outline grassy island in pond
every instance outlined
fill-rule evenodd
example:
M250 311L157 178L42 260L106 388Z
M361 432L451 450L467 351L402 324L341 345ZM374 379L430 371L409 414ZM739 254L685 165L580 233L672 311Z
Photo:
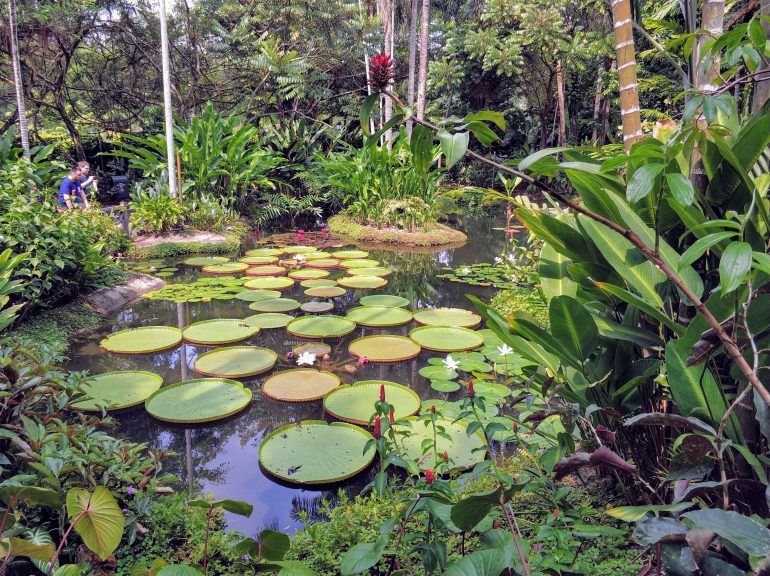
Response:
M464 233L437 222L428 223L413 230L404 229L393 226L378 227L359 223L346 214L338 214L328 219L328 227L332 232L344 235L359 242L368 243L377 243L424 247L451 245L455 246L464 244L468 238Z

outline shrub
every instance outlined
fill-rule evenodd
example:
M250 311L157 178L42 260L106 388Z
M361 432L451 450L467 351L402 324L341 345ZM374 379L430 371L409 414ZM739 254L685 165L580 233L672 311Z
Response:
M186 206L185 215L186 222L191 226L197 230L204 230L221 231L238 219L238 214L232 207L233 202L229 199L224 197L218 197L208 194L206 194L195 200L188 206Z
M138 186L134 193L130 204L134 211L131 216L132 224L137 230L151 234L161 234L170 232L180 226L183 221L183 209L178 200L168 195L166 186L144 189Z

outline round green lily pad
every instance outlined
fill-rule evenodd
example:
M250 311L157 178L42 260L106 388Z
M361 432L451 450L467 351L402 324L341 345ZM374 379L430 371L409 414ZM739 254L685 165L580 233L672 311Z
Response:
M280 298L281 292L274 290L262 290L256 289L254 290L247 290L236 294L234 298L249 302L256 302L264 300Z
M284 328L294 317L288 314L282 313L260 313L248 317L244 319L244 323L262 329Z
M322 279L328 277L330 273L325 270L309 268L293 271L288 274L289 277L295 280L299 280Z
M442 380L431 380L430 383L432 389L438 392L449 393L455 392L460 389L461 385L456 382L449 380Z
M193 257L185 259L183 262L186 266L195 267L201 267L225 263L229 262L230 258L219 256L203 256L201 257Z
M315 314L319 314L327 312L333 309L334 307L333 303L326 301L312 301L304 303L300 306L301 310L305 312Z
M300 307L300 303L297 300L289 298L278 298L276 299L264 300L251 303L249 306L250 309L259 312L286 312L294 310Z
M380 398L381 387L384 386L386 402L393 405L395 418L398 419L416 414L420 407L420 400L418 395L412 390L405 386L387 381L372 380L358 382L352 385L343 385L333 390L326 395L323 402L325 411L333 417L350 423L362 425L371 425L370 421L375 413L374 405Z
M366 357L369 362L381 362L385 363L398 362L414 358L420 354L421 350L419 345L405 336L389 335L374 335L359 338L352 341L349 345L349 353L354 356L359 357Z
M373 267L356 267L348 269L348 273L353 276L372 276L387 277L391 275L393 271L388 268L380 266L375 266Z
M278 260L278 256L243 256L239 261L247 264L250 266L261 266L275 264Z
M307 402L321 399L329 392L339 386L341 382L339 377L332 373L311 368L296 368L277 373L266 379L262 386L262 392L267 396L277 400L289 402Z
M357 426L342 422L328 423L324 421L311 420L285 426L276 430L265 438L259 449L259 461L263 468L269 473L283 480L300 484L320 484L340 481L354 476L368 467L377 452L372 446L364 455L363 451L366 443L373 438L367 431Z
M223 274L232 274L246 271L249 267L249 265L241 262L226 262L219 264L207 265L202 267L202 272L210 274L214 274L218 275Z
M337 268L341 260L333 258L322 258L318 259L308 260L307 267L322 269L330 269Z
M419 375L430 380L452 380L458 377L458 373L456 370L447 367L443 365L431 365L420 368Z
M306 296L325 298L331 298L338 297L343 295L347 292L344 288L336 286L324 286L318 287L308 288L305 292Z
M154 277L155 276L159 278L164 278L171 277L175 274L172 272L161 272L163 271L154 273Z
M428 440L433 444L433 426L428 422L420 421L415 418L411 428L405 429L410 433L401 437L401 443L404 454L407 459L418 464L422 470L432 469L436 467L436 462L441 462L445 450L449 459L449 468L453 470L465 470L471 468L484 460L486 454L484 437L479 430L467 436L467 424L463 422L454 422L446 418L438 418L436 424L442 427L451 440L441 435L436 435L437 455L432 449L428 449L427 458L422 448L423 441Z
M317 251L317 247L313 246L293 245L295 246L287 246L283 248L284 253L289 254L303 254L309 252Z
M411 304L409 300L400 296L385 294L378 294L376 295L371 295L365 296L360 299L360 304L367 306L377 306L400 307L405 307Z
M478 315L466 310L455 308L436 308L434 309L425 309L415 312L414 316L414 320L421 324L432 326L473 327L479 325L482 318Z
M412 321L412 313L402 308L398 308L383 306L358 306L350 309L347 314L348 318L363 326L376 327L385 327L402 325Z
M409 334L409 337L426 349L443 352L450 352L470 350L480 347L483 343L483 337L476 332L467 328L455 327L433 326L422 326L412 330Z
M77 409L87 411L116 410L132 407L141 404L154 392L162 386L163 378L155 373L143 371L115 371L91 376L82 383L79 389L90 398L77 401L72 406Z
M454 421L464 410L462 400L452 402L440 399L428 399L423 401L421 411L425 412L429 411L432 404L435 408L443 417ZM486 402L484 410L479 412L479 416L485 419L496 416L499 412L499 407L491 402ZM476 420L475 416L469 416L463 420L469 422Z
M245 273L249 276L264 277L264 276L275 277L284 275L287 271L285 267L276 265L261 265L253 267L247 269Z
M158 352L177 347L182 341L182 333L178 328L162 326L148 326L118 331L110 335L101 341L100 345L110 352L125 354L141 354Z
M195 371L205 376L227 378L242 378L254 376L272 369L277 361L277 354L271 350L255 346L234 346L216 349L205 353L197 357L194 364Z
M275 277L269 276L267 277L253 278L245 283L244 286L249 289L280 290L288 289L294 285L294 280L286 277Z
M280 248L257 248L246 251L245 256L254 256L258 257L263 256L278 256L284 253L284 250Z
M300 282L300 285L305 288L330 287L338 286L336 280L324 279L311 279L309 280L304 280Z
M301 254L309 262L315 260L331 258L331 254L326 251L316 250L314 251L309 251Z
M297 318L287 325L287 329L288 333L298 337L311 338L330 338L341 337L351 333L355 330L356 326L355 322L340 316L330 315L325 316L305 316Z
M360 259L367 258L369 254L368 252L360 250L344 250L340 251L332 252L332 257L340 259Z
M248 406L252 398L252 392L238 381L220 378L204 378L182 382L161 388L150 396L145 403L145 408L150 415L160 420L179 423L203 423L225 418L239 412Z
M246 324L241 319L214 319L194 323L184 329L183 334L184 340L193 344L210 345L216 345L227 344L241 341L258 334L259 328L253 327Z
M352 268L371 267L377 267L381 264L379 261L372 259L347 259L341 261L339 267L346 269Z
M339 285L347 288L358 289L370 289L381 288L387 284L387 280L383 278L375 276L349 276L340 279L337 281Z

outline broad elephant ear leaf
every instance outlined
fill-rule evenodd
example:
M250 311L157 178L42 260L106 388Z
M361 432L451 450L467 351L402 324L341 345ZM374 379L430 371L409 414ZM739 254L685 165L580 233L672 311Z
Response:
M91 493L84 489L76 488L69 491L66 498L66 506L70 521L74 523L74 529L80 535L87 547L99 556L102 560L106 560L114 551L120 543L124 528L124 517L117 502L109 490L100 486Z
M16 537L0 538L0 555L4 557L24 557L40 561L45 561L50 562L54 554L54 548L52 543L39 544L31 541Z
M599 333L594 319L585 307L572 296L563 295L552 298L549 307L549 317L552 335L564 349L581 361L586 361L599 343Z

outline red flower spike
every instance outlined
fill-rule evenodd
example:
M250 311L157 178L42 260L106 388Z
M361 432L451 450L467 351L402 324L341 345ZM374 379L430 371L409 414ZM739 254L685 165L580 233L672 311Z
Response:
M475 394L473 382L473 380L469 380L468 383L468 397L470 398L474 398Z
M396 75L394 62L390 55L385 53L381 53L374 56L370 59L370 67L369 84L376 90L381 91L387 88Z
M435 405L431 405L430 410L431 414L435 414Z
M434 470L430 469L432 470L426 470L425 472L425 476L426 484L430 485L431 484L435 481L435 475Z
M378 416L374 418L374 432L373 434L375 439L377 439L381 438L382 434L381 433L381 418Z
M390 408L389 417L390 424L391 426L395 425L395 419L394 408L392 407Z
M443 460L446 464L447 463L449 459L448 456L448 452L445 450L443 453Z
M380 402L385 402L386 398L385 392L385 388L384 384L381 384L380 389Z
M557 508L554 508L553 510L553 514L554 518L558 518L559 514L559 512Z

